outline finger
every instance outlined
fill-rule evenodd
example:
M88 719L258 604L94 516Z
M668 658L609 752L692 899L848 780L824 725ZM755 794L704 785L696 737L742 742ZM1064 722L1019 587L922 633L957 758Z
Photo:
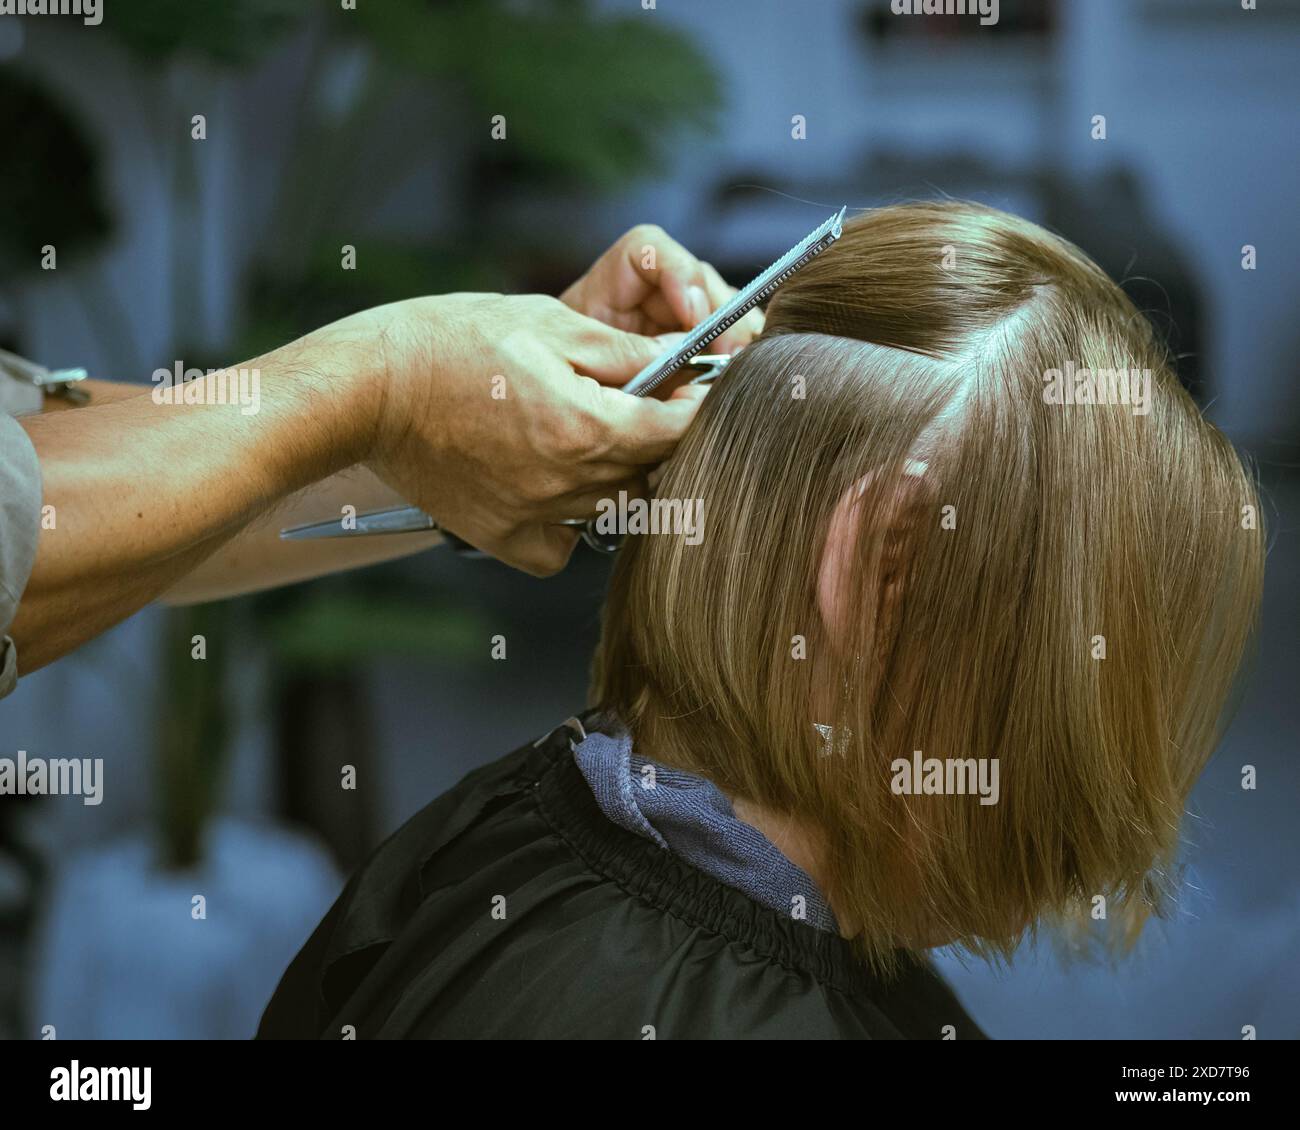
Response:
M618 307L610 301L589 302L581 294L573 298L562 296L562 301L573 311L596 319L605 324L625 331L647 335L653 335L680 330L678 320L658 290L641 297L640 301L625 308Z
M674 310L663 291L657 289L646 296L635 316L652 325L660 331L680 330L683 326L678 312Z
M498 556L502 561L534 576L547 577L559 572L567 563L580 535L574 527L537 522L526 527L511 539L507 552Z
M590 376L605 384L621 385L672 348L656 338L619 330L576 313L571 316L575 319L563 344L564 357L582 374Z
M684 328L690 328L706 318L715 307L710 300L707 277L699 260L684 247L661 229L652 228L644 241L629 242L627 261L648 287L643 305L649 302L657 291L673 323ZM645 255L647 247L653 250L653 255Z
M710 263L701 261L700 268L704 286L712 308L716 309L729 301L738 292L736 288L727 283Z
M595 511L595 505L600 499L613 497L638 475L644 475L644 469L610 461L580 464L581 479L571 478L575 485L533 508L533 516L537 519L550 522L590 517Z
M648 497L649 491L646 471L638 467L630 476L627 467L620 467L620 474L616 480L597 485L589 485L569 493L560 502L558 517L565 519L590 519L608 509L610 505L621 506L636 499Z
M693 384L687 383L676 388L668 399L678 400L683 399L690 399L701 402L708 394L713 385L707 383L699 384Z
M605 443L606 459L630 465L657 463L668 457L696 414L703 397L698 394L676 395L665 401L626 395L615 389L602 386L598 388L597 413L607 428Z
M698 402L703 400L707 395L711 385L707 384L692 384L695 374L689 370L682 370L679 374L648 395L662 401L687 399Z

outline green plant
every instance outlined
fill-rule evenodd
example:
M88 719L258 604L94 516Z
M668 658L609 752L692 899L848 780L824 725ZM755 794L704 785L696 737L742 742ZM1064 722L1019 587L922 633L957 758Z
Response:
M225 0L221 3L195 3L191 0L134 0L114 7L110 18L103 27L134 53L143 66L153 68L181 57L195 58L219 65L240 66L251 64L269 50L306 15L301 0Z

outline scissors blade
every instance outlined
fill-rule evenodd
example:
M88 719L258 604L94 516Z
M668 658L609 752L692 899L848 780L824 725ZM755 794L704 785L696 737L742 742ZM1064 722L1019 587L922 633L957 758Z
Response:
M404 506L363 513L351 518L340 517L281 529L279 537L284 540L310 540L435 530L439 528L432 517L416 507Z

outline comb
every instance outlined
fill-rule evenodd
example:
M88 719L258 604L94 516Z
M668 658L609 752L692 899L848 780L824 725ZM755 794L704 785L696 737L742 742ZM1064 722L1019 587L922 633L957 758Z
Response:
M841 236L846 205L815 229L739 291L726 303L693 329L678 347L669 354L654 361L623 386L624 393L640 397L648 394L688 363L692 358L725 332L728 328L771 295L782 283Z

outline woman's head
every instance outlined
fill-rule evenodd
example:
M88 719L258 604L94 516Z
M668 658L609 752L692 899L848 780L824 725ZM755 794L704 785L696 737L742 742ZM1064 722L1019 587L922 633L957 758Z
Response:
M1148 324L1113 282L1077 249L1026 221L976 205L937 203L886 208L855 217L839 240L774 295L762 337L731 362L659 482L659 497L703 500L703 538L658 534L628 540L614 573L594 675L592 700L617 714L658 757L708 776L729 792L818 828L825 840L823 881L834 904L861 925L865 952L883 965L891 948L954 939L980 952L1008 952L1028 924L1106 898L1109 917L1141 924L1174 858L1185 800L1210 751L1259 600L1263 552L1256 491L1232 448L1182 390Z

